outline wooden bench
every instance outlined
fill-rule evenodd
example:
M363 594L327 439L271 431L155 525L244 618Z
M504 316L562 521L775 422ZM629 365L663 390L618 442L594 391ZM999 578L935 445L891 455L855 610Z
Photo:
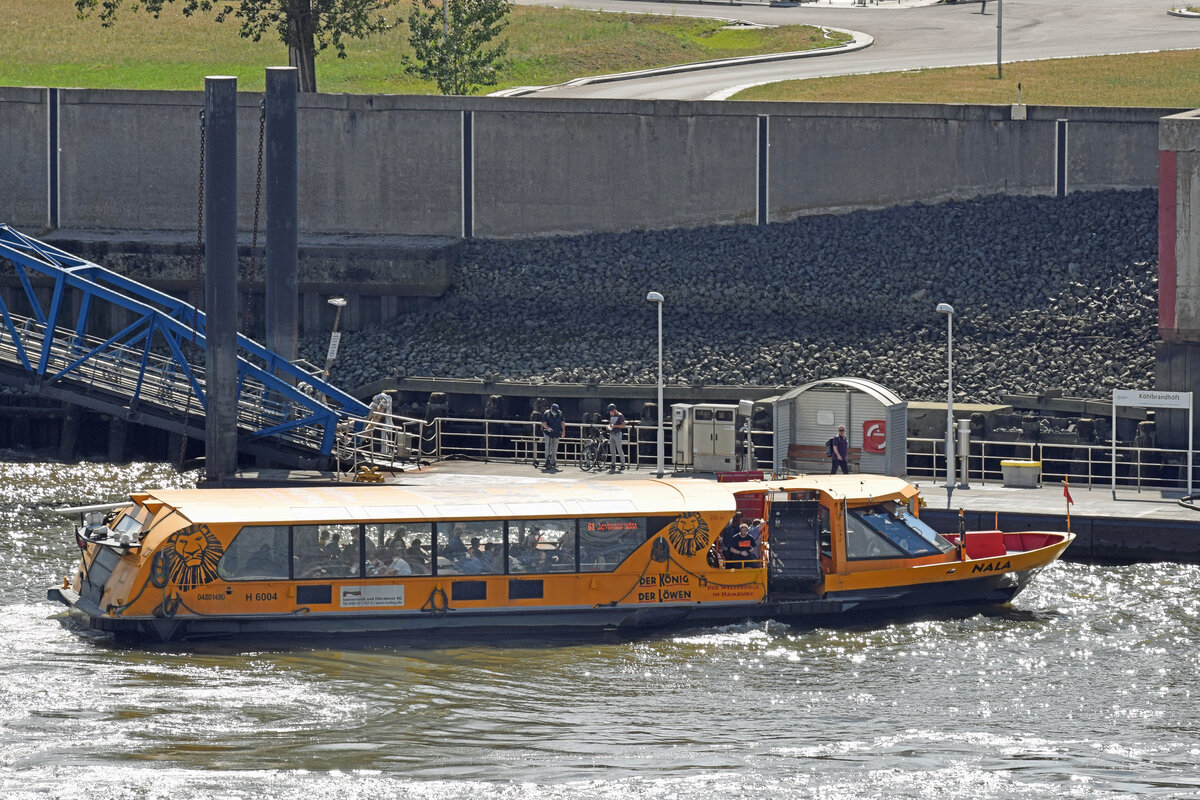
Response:
M826 454L825 445L789 444L784 466L787 471L800 473L809 472L828 472L832 465L832 458ZM859 471L862 449L858 447L849 447L847 459L848 467L853 473Z

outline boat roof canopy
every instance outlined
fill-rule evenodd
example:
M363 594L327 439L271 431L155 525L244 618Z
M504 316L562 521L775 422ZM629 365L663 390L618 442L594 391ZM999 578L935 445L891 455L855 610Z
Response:
M808 476L759 482L719 483L703 479L588 481L475 482L451 485L401 484L262 488L162 490L139 494L135 498L141 505L166 504L193 523L302 524L345 522L498 519L541 519L718 512L736 511L736 494L746 492L820 490L838 500L908 498L918 491L900 478L873 475Z
M732 491L714 491L715 486L734 486L701 481L674 481L649 479L606 482L578 481L479 483L448 485L362 485L265 488L163 490L151 493L152 497L176 509L193 523L298 524L345 522L495 519L563 518L585 516L657 515L690 512L735 511L735 499Z

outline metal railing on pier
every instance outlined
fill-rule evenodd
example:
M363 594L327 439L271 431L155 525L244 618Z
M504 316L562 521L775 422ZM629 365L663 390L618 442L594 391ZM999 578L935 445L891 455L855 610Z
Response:
M466 458L487 461L508 461L531 464L545 462L545 449L540 421L523 421L453 418L438 418L433 421L425 454L436 460ZM657 464L657 428L653 425L632 424L626 431L625 452L627 463L634 468ZM566 432L558 444L557 461L577 465L587 444L591 442L596 431L603 431L602 427L585 423L566 422ZM671 428L665 430L665 461L670 465L672 446ZM607 444L607 433L602 440Z
M364 466L389 469L442 460L469 459L483 462L544 463L546 454L541 422L451 417L441 417L426 421L394 415L374 417L347 419L339 430L336 452L339 471L356 472ZM556 459L560 464L578 465L588 444L598 435L604 444L603 463L608 463L608 434L604 427L588 423L566 422L566 434L559 440ZM632 422L626 432L624 450L627 464L634 469L657 466L657 429L655 425ZM753 459L742 457L738 464L739 469L770 469L772 461L772 434L768 431L753 431ZM672 429L664 429L664 464L674 468Z
M1112 485L1113 467L1113 450L1111 444L1099 444L971 440L967 458L969 482L1003 483L1002 461L1026 461L1039 462L1042 483L1060 483L1067 478L1072 486L1092 488L1108 488ZM1116 450L1116 485L1120 488L1143 490L1183 489L1187 483L1187 450L1142 447L1118 444ZM910 478L945 478L945 439L912 437L907 440L907 471Z
M357 433L345 422L338 438L338 464L343 471L357 471L360 467L397 468L435 461L460 459L529 464L544 463L545 451L540 422L452 417L436 418L428 422L394 415L391 422L360 419ZM1109 488L1112 474L1112 451L1110 445L972 440L967 457L969 481L983 484L1004 482L1003 461L1040 461L1040 476L1044 483L1060 483L1065 478L1080 488ZM1117 445L1117 486L1139 490L1178 489L1186 485L1186 450ZM907 440L907 475L910 479L945 478L944 439L912 437ZM657 427L632 421L626 435L625 451L628 464L632 469L653 468L657 463ZM599 429L607 445L607 436L602 427L586 423L568 422L557 452L558 463L575 466ZM752 431L753 457L740 456L737 468L772 471L774 445L772 431ZM675 472L672 432L669 427L664 432L664 464Z

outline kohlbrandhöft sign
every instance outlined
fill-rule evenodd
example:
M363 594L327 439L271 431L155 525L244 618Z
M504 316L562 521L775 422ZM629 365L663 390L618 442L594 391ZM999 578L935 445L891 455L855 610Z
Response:
M1192 408L1192 392L1179 392L1115 389L1113 393L1113 406L1121 406L1151 408L1165 408L1188 409Z

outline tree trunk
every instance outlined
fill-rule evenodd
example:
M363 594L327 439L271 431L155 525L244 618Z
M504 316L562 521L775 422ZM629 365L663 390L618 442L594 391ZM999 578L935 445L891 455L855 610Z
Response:
M296 0L293 15L289 22L290 41L289 46L289 65L298 69L298 92L317 92L315 68L315 47L311 4L311 0Z

